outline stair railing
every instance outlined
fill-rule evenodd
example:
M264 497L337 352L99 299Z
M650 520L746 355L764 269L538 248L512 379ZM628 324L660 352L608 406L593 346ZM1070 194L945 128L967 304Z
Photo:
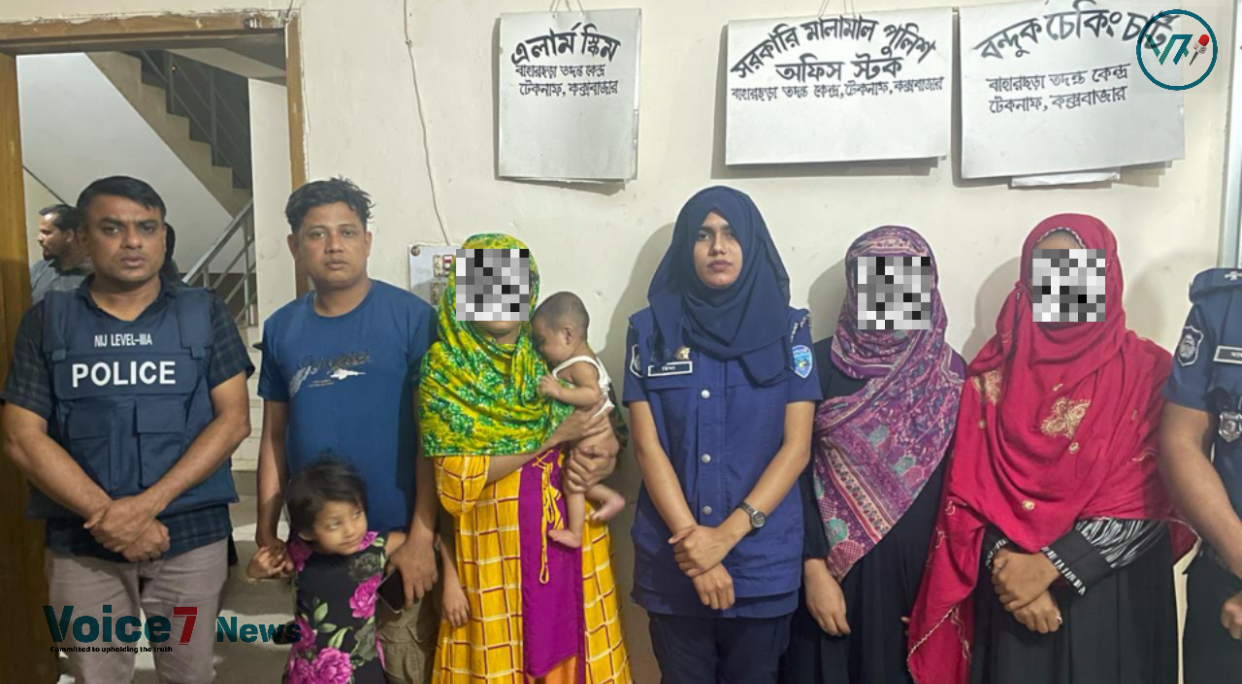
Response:
M175 104L175 113L186 117L200 130L223 165L231 168L243 187L250 187L249 140L237 140L236 131L246 130L249 125L248 112L237 112L216 87L217 71L191 59L183 58L168 52L154 51L130 52L144 63L144 71L155 78L167 94L171 111ZM189 75L192 70L198 75L193 78Z
M186 284L215 290L232 310L241 309L235 318L238 325L248 327L257 325L257 295L255 246L253 200L250 200L218 235L206 252L181 279ZM240 260L244 260L241 276L225 294L220 290L238 275L233 270ZM222 268L217 265L230 255L232 256Z

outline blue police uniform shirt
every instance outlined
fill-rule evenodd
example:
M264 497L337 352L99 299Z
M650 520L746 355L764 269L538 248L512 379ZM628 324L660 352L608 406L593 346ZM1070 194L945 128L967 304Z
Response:
M1217 419L1218 427L1214 440L1214 465L1220 476L1235 510L1242 514L1242 269L1211 269L1197 275L1191 287L1192 307L1177 346L1171 375L1164 391L1166 400L1185 407L1207 412Z
M679 478L684 496L699 525L718 526L744 501L782 445L786 404L797 402L816 402L822 398L812 352L808 313L790 308L790 372L785 380L766 388L750 381L738 360L721 361L691 349L687 358L660 363L651 359L654 320L648 308L630 317L623 402L649 402L661 444ZM801 500L796 485L769 515L763 528L743 538L722 562L733 580L736 602L729 610L717 611L702 605L690 579L678 568L669 539L672 535L643 486L631 532L635 549L634 599L649 612L682 616L741 618L770 618L790 614L796 609L801 578L803 533Z
M367 515L371 529L383 531L408 529L415 497L415 466L417 455L417 429L412 396L417 389L421 360L435 338L434 310L415 295L374 279L370 291L356 309L337 317L324 317L314 310L314 293L308 293L278 310L265 322L259 392L262 399L289 404L285 454L290 478L326 452L353 464L368 485Z

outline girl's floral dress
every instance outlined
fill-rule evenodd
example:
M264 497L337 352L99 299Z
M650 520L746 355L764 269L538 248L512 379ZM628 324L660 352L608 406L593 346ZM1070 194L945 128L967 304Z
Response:
M365 535L356 553L348 556L317 553L295 536L287 545L296 573L297 601L295 619L301 638L292 647L283 681L288 684L385 684L382 652L377 638L376 609L377 592L387 561L385 546L388 536L371 531Z

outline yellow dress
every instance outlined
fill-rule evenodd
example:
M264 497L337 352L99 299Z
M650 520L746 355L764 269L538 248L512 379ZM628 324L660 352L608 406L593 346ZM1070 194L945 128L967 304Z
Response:
M450 456L435 458L438 493L444 509L455 518L456 568L469 602L470 620L460 628L455 628L442 619L433 673L433 684L527 683L523 665L523 632L518 497L523 469L519 469L491 485L486 483L489 458L477 456ZM582 546L586 638L587 684L630 684L632 680L623 634L617 589L611 561L608 526L590 522L589 513ZM555 671L543 680L554 681L564 675Z

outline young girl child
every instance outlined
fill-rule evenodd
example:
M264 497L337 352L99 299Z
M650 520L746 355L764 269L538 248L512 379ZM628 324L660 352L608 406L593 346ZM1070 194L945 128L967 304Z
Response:
M295 622L298 639L293 645L283 681L287 684L341 682L385 684L382 653L377 636L375 612L378 588L383 579L388 556L406 540L402 532L379 533L367 529L365 482L349 464L335 458L322 458L291 478L287 500L291 536L286 548L263 547L253 556L246 573L252 580L283 576L286 560L292 561L297 591ZM449 550L443 548L445 611L449 618L464 621L465 597L458 582ZM449 610L450 596L454 597L454 608Z
M579 297L568 291L551 295L532 315L532 325L536 348L554 370L539 380L539 393L576 408L590 408L605 400L601 413L613 410L610 394L611 383L607 372L588 344L589 314ZM621 494L601 483L589 489L586 495L565 492L568 529L549 530L549 537L561 544L573 548L580 548L585 520L585 501L588 497L599 506L591 520L605 523L624 507L625 499ZM569 388L561 384L562 379L570 382Z

